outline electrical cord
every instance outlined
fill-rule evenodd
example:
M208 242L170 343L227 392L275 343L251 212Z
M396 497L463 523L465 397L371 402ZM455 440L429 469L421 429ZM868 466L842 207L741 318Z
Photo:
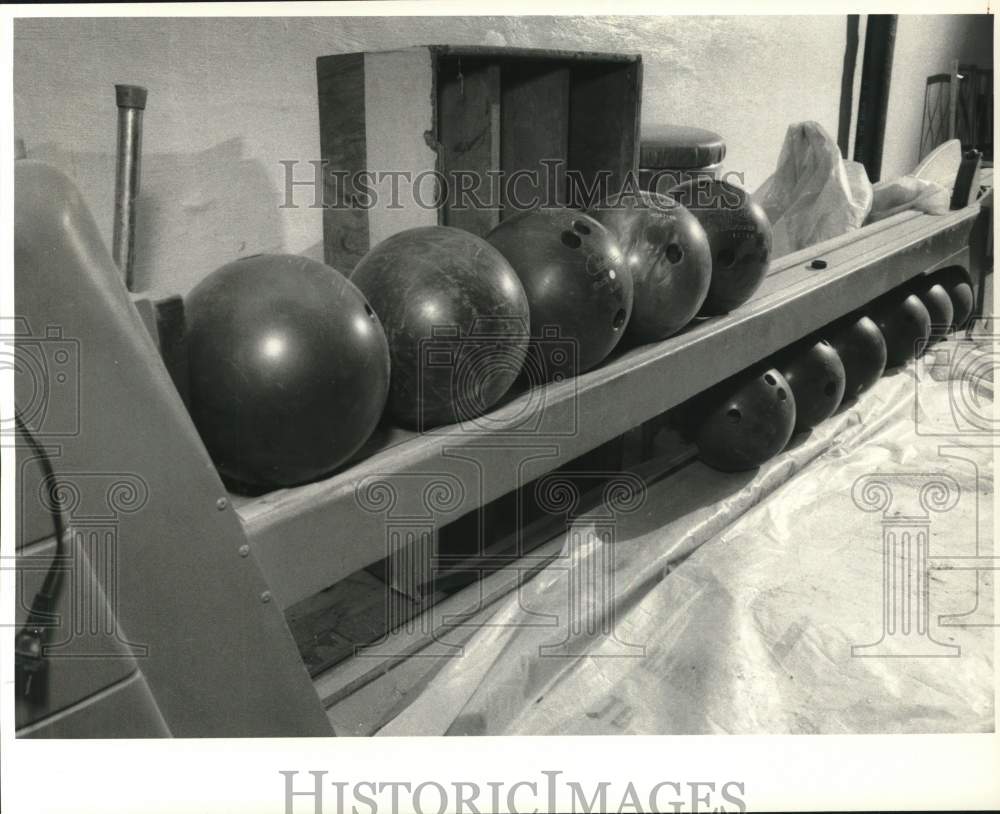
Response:
M64 571L61 565L65 555L65 527L62 516L58 485L49 455L27 428L19 413L15 412L15 424L26 439L41 466L48 492L50 510L56 538L55 554L40 588L33 598L26 621L15 637L15 687L18 695L27 698L35 698L45 689L48 663L44 652Z

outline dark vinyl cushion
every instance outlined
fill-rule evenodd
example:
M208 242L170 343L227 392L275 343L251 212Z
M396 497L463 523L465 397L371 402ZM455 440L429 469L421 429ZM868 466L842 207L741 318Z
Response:
M705 167L719 163L725 158L726 146L721 136L711 131L695 127L667 125L651 128L642 135L639 166L644 169L684 169Z

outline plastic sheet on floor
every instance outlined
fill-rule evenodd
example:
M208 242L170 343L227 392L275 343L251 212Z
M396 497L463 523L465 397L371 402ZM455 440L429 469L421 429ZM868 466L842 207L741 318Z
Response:
M722 474L694 461L646 486L645 495L580 517L566 536L562 554L530 581L497 603L495 613L379 735L913 733L980 732L993 730L993 579L1000 562L992 557L992 346L951 338L912 366L890 373L867 393L754 473Z

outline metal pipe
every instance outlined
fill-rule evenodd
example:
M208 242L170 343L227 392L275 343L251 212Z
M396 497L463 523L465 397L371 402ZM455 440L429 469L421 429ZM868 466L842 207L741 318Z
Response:
M112 251L115 263L124 274L126 286L130 292L133 288L134 243L135 223L135 202L139 192L141 165L142 119L147 97L147 89L131 85L115 85L118 110L118 128L114 225Z

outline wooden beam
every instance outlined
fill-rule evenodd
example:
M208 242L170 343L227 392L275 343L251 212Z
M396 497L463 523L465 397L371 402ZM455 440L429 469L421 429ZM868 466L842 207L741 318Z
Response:
M566 176L570 131L570 68L563 63L534 62L508 63L501 68L501 96L500 167L505 177L519 180L504 185L502 219L534 206L566 205ZM514 173L526 173L518 178Z
M865 166L869 179L874 183L880 179L896 32L897 15L873 15L867 17L866 35L855 144L854 159Z
M499 206L480 208L473 205L472 194L456 188L464 175L477 181L474 195L484 203L491 203L492 191L485 182L484 169L500 167L500 65L495 62L478 62L472 58L464 61L460 58L440 59L438 75L438 111L439 169L452 187L442 215L442 224L464 229L482 237L499 223Z

